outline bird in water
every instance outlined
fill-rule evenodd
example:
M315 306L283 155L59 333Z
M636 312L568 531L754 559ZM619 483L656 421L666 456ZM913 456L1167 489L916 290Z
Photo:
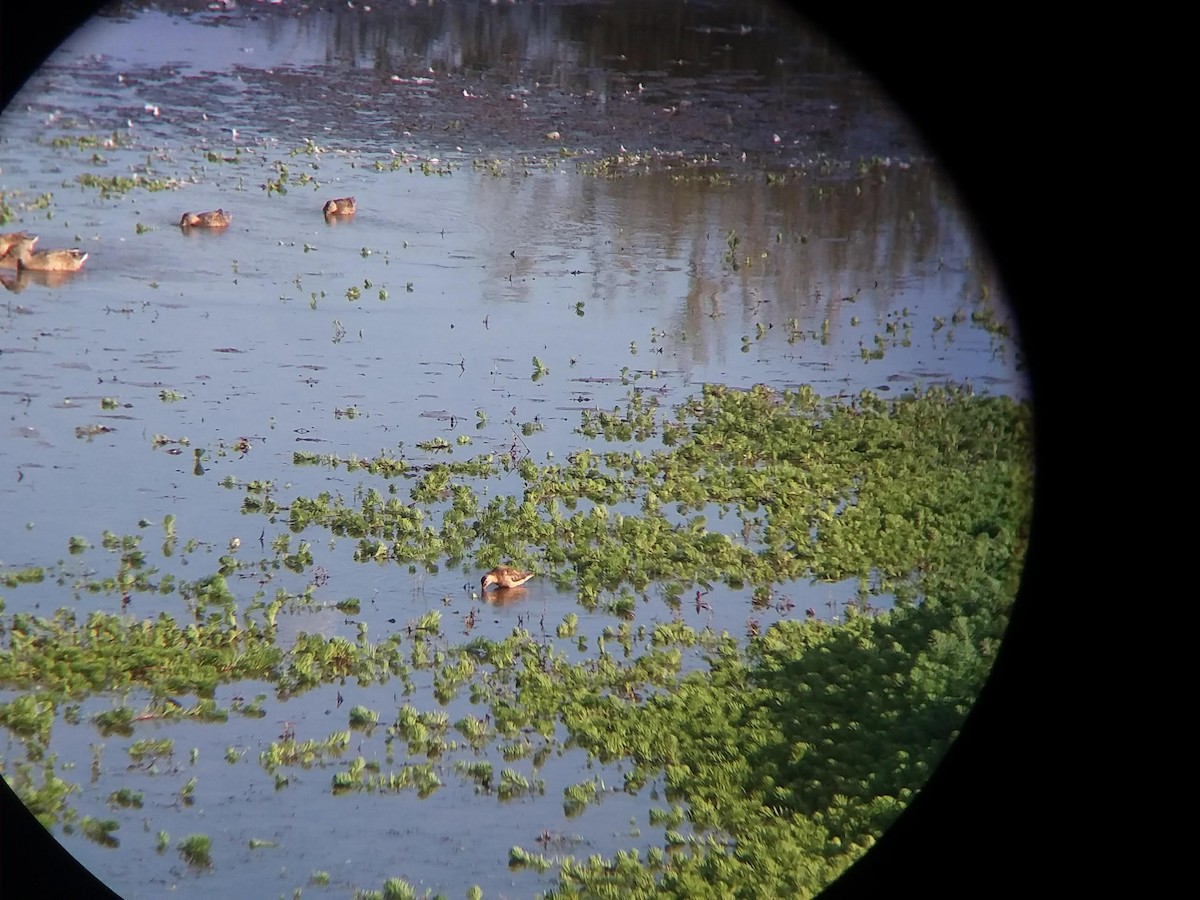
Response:
M489 585L495 584L500 588L514 588L524 584L533 577L533 573L523 571L511 566L499 566L486 573L481 580L481 593L486 592Z
M356 199L353 197L347 197L327 201L324 205L323 210L324 216L347 216L356 214Z
M197 213L187 212L183 214L179 224L181 228L201 227L212 228L223 228L228 226L232 219L232 214L225 212L222 208L212 211Z
M78 248L46 250L33 250L34 245L38 240L38 236L21 235L9 249L8 254L15 257L18 270L26 270L49 272L74 272L81 268L88 257L87 253Z
M0 234L0 266L14 269L17 265L17 257L15 252L10 252L17 243L22 240L35 240L34 237L24 232L14 232L10 233Z

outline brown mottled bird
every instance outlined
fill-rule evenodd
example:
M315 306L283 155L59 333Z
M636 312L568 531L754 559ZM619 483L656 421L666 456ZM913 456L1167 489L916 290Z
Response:
M179 223L181 228L201 227L210 228L223 228L228 226L232 219L232 214L225 212L222 208L212 211L196 213L188 212L184 213Z
M486 573L481 580L481 593L486 591L489 585L494 584L501 588L514 588L522 585L533 577L533 573L523 571L510 566L499 566Z
M344 216L354 215L356 212L356 200L353 196L331 200L326 202L323 208L323 213L327 216L333 216L337 215Z
M23 240L37 240L33 236L23 232L15 232L11 233L0 234L0 266L4 266L10 268L15 268L17 264L16 254L9 251L18 243Z
M24 235L17 239L8 251L10 256L15 256L18 269L24 269L48 272L71 272L79 270L87 259L89 254L77 248L48 250L33 250L34 245L38 240L37 236Z

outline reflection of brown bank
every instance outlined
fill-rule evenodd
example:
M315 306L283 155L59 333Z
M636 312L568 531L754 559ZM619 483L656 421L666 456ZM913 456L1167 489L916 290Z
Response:
M528 594L528 590L523 587L514 587L510 588L499 587L482 595L482 598L485 602L495 606L505 606L525 598Z
M54 288L62 286L76 277L76 273L67 271L44 271L21 268L14 274L0 274L0 283L8 290L15 293L21 293L31 282L47 287Z

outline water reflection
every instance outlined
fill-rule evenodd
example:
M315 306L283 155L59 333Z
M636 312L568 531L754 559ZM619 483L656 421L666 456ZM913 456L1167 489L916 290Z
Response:
M497 587L490 591L485 592L480 596L487 604L499 607L507 606L528 598L528 589L519 586L509 588Z
M24 268L10 272L0 272L0 282L9 292L20 293L26 289L29 285L34 284L49 288L58 288L68 285L73 281L82 277L80 272L32 270Z
M78 57L69 74L82 78L117 68L123 71L119 104L96 103L90 119L107 128L135 121L153 130L155 117L170 117L193 133L211 139L238 128L244 136L279 135L293 129L393 147L408 135L439 144L442 152L483 147L501 141L533 153L548 150L545 134L560 133L558 144L599 153L659 149L738 162L745 152L751 164L839 166L862 157L924 155L917 140L865 75L849 70L829 39L798 21L784 5L758 0L737 3L623 2L599 4L430 4L339 7L331 11L269 5L179 16L186 3L118 3L106 16L120 20L130 37L118 49L102 42L101 22L74 35L66 49Z

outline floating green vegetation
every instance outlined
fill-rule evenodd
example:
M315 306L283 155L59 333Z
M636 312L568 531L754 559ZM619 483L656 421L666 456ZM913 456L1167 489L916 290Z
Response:
M112 834L119 828L119 822L113 819L99 819L86 815L79 820L79 827L85 837L100 845L112 848L119 846L119 839Z
M418 900L419 895L414 887L402 878L392 877L386 880L381 891L359 889L355 891L354 900ZM431 889L427 889L422 896L427 899L432 897Z
M328 151L318 145L311 139L305 139L304 144L292 149L289 154L294 157L301 154L315 157L320 154Z
M643 174L649 172L651 164L655 159L649 155L633 153L619 153L597 159L579 160L576 164L576 170L581 174L597 177L613 178L633 174Z
M14 588L21 584L36 584L44 581L46 574L44 568L35 566L19 570L9 570L0 574L0 583L10 588Z
M143 793L139 791L134 791L128 788L122 788L109 794L108 799L108 803L112 806L117 806L125 808L134 808L138 809L142 808L144 799Z
M22 800L24 804L43 826L48 828L62 817L68 822L73 815L73 811L67 808L65 802L69 795L79 790L78 786L63 779L56 773L56 758L54 754L45 754L35 750L28 755L30 760L9 764L0 756L0 773ZM35 762L40 764L37 772L40 776L40 782L35 776Z
M658 829L660 846L579 861L512 848L510 864L558 871L553 896L812 896L869 848L921 788L957 734L995 659L1022 569L1029 525L1033 473L1031 415L1026 403L941 387L886 400L869 393L823 399L810 390L735 389L713 386L671 409L654 392L634 388L620 407L581 413L579 430L588 443L560 463L501 453L463 461L414 464L395 451L367 460L296 454L296 463L361 470L365 482L348 494L279 499L274 482L247 482L244 511L278 518L296 533L265 539L268 557L256 564L230 553L212 574L182 582L155 575L137 536L105 532L93 554L111 559L116 575L72 575L77 594L172 593L180 598L180 620L62 609L49 618L22 612L0 617L0 686L30 692L0 707L0 725L22 740L31 759L5 765L4 774L44 823L73 821L64 801L75 787L59 778L45 744L56 714L69 718L68 701L103 692L117 705L92 717L95 727L128 737L145 718L219 720L231 711L262 716L264 696L214 703L218 684L253 681L271 685L279 699L324 684L369 686L400 678L401 704L392 723L369 730L379 716L351 699L349 726L366 725L349 760L350 728L320 740L298 740L291 726L259 755L267 779L288 786L291 767L329 767L332 793L412 791L430 797L449 771L499 803L545 792L539 769L550 756L570 749L609 774L563 789L563 810L581 817L611 791L661 790L663 804L630 830ZM244 588L251 577L286 569L318 581L312 528L354 539L357 559L474 570L512 561L577 594L580 605L610 618L583 637L578 612L554 613L536 634L519 624L502 640L473 635L474 616L431 609L377 641L299 633L289 649L274 645L277 615L322 607L311 592ZM785 584L803 579L860 585L838 625L814 617L757 625L741 638L673 621L639 621L657 593L671 610L720 602L720 583L745 591L746 612L783 607ZM130 757L152 764L174 752L170 739L142 739L129 746ZM430 705L468 699L479 708L455 718L413 697L417 684ZM55 579L55 572L6 571L9 588ZM869 610L869 599L886 592L895 603L887 613ZM518 484L516 497L486 482L506 475ZM409 497L397 482L374 488L367 477L410 479ZM905 322L886 322L884 339L902 339ZM362 605L351 597L337 607L354 616ZM196 787L193 778L178 791L185 804ZM174 521L164 521L164 538L175 541ZM131 690L149 698L128 705ZM246 751L230 747L231 764Z
M0 654L0 684L22 687L40 686L62 696L78 696L101 690L121 690L137 684L162 694L193 693L209 697L219 682L270 677L286 657L257 623L230 623L227 616L200 616L201 621L182 626L164 612L153 620L131 621L123 617L96 611L79 623L73 611L62 609L51 620L18 612L3 626L7 645ZM213 592L210 585L180 584L177 589L193 597L198 615L211 604L228 610L232 601ZM94 721L103 729L127 728L133 713L119 709L97 715Z
M287 195L289 185L300 187L311 184L314 190L319 189L320 183L315 177L304 171L300 175L293 177L287 163L280 161L276 161L272 164L276 172L276 177L267 179L261 186L266 192L269 197L273 194ZM318 165L314 162L308 164L315 170Z
M106 736L114 734L125 736L132 736L134 713L132 709L122 706L98 713L91 720L101 734Z
M89 150L103 149L110 150L130 146L130 142L127 137L122 135L118 131L113 131L109 136L92 135L60 136L53 138L50 142L50 146L60 149L68 148L79 150Z
M197 833L189 835L181 840L177 846L180 854L187 864L195 868L208 868L212 867L211 850L211 839L207 834Z
M563 807L565 815L569 818L573 818L579 815L589 803L595 802L606 789L602 780L598 778L571 785L564 789L564 796Z
M421 799L429 797L443 784L432 764L426 763L404 765L399 770L383 773L378 771L378 765L359 756L351 762L347 771L335 773L332 780L332 792L338 794L353 791L388 793L396 793L406 790L414 790Z
M578 623L578 616L574 613L569 613L564 616L563 620L557 627L557 635L561 638L567 638L575 636Z
M141 739L133 743L128 750L130 757L136 762L142 762L148 757L172 756L174 748L174 740L169 738L160 739Z
M455 770L476 783L478 790L489 794L493 788L493 766L490 762L478 760L457 760L455 764Z
M741 267L739 261L738 252L741 242L741 238L736 232L736 230L731 229L726 236L727 249L724 255L723 259L725 263L732 271L737 272Z
M269 773L282 766L299 766L305 769L325 761L338 758L348 748L350 740L350 730L331 733L323 742L312 739L299 743L292 734L270 744L267 749L260 753L260 763Z
M261 708L266 699L266 694L259 693L253 701L247 704L243 697L234 697L231 701L231 706L232 710L246 717L253 718L263 718L267 713Z
M50 193L42 193L32 200L21 204L21 208L25 211L50 210L53 202L53 195ZM52 213L48 213L47 217L52 219Z
M502 801L512 800L530 794L545 794L545 784L543 780L537 778L532 782L516 769L506 767L501 770L500 779L496 787L497 796Z
M153 192L176 188L181 183L175 178L152 178L137 174L130 176L115 175L107 177L88 172L76 176L76 180L81 186L99 190L101 197L105 199L122 195L134 189L142 189Z
M428 440L417 442L416 445L417 449L427 452L449 451L452 450L452 446L448 440L439 436Z
M531 853L518 846L512 846L509 853L509 867L513 869L530 868L543 873L554 864L543 855Z
M43 695L28 694L20 696L11 701L0 704L0 724L21 736L36 739L42 746L48 742L56 711L56 705L53 700Z
M349 724L352 729L357 729L370 728L378 724L379 718L379 713L375 711L360 705L356 705L349 710Z

